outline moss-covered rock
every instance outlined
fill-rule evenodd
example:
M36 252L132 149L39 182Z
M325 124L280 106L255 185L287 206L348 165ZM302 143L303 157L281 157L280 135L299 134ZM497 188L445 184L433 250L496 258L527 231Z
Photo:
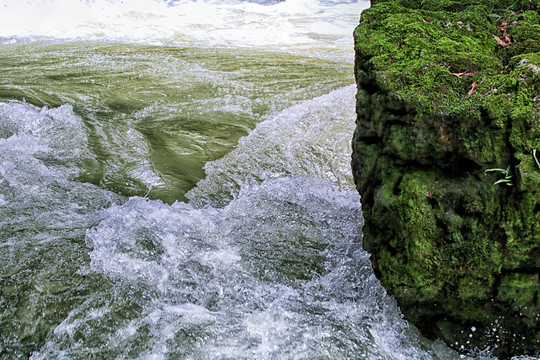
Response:
M517 354L540 354L540 348L540 49L540 0L509 1L479 0L466 2L447 0L378 0L362 13L360 24L355 31L358 123L353 142L353 170L362 201L365 220L364 247L371 253L374 270L381 282L397 300L406 318L431 337L439 337L460 351L489 348L502 359Z

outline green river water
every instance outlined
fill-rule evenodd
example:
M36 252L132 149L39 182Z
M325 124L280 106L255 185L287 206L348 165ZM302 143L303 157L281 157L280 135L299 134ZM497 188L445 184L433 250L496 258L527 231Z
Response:
M399 309L374 277L368 255L361 247L362 207L350 171L350 143L355 125L355 92L352 57L352 31L360 10L357 2L321 1L176 1L138 0L130 3L114 0L25 2L5 0L0 17L0 359L463 359L490 359L489 349L465 358L438 341L427 340L403 319Z

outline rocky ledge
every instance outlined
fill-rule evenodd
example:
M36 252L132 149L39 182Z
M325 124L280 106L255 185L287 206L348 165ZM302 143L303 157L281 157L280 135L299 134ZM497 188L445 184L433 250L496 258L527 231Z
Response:
M539 277L540 267L540 21L538 0L475 0L467 2L448 0L372 0L372 7L364 11L355 33L358 125L353 140L353 170L357 187L361 195L365 220L364 248L371 253L374 270L382 284L397 301L405 317L429 337L441 339L460 352L488 349L501 359L520 354L538 355L540 351Z

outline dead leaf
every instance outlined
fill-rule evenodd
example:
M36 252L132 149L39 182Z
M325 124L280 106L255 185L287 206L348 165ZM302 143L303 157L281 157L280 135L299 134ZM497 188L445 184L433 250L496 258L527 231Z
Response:
M499 36L494 35L493 36L497 41L500 46L505 47L509 45L513 42L511 38L507 36L497 37Z
M507 34L506 28L508 24L507 21L503 22L499 25L497 27L502 33L501 37L494 35L492 36L496 39L500 46L505 47L511 44L513 41Z
M506 26L509 24L506 22L504 22L497 26L497 27L501 32L505 32L506 30Z
M473 94L476 89L477 85L477 81L475 80L472 84L472 86L468 93L467 92L467 96L469 96Z
M452 73L452 75L459 77L457 78L461 78L465 76L467 77L472 76L473 76L473 73L469 72L463 72L459 73Z
M502 36L502 40L507 44L510 45L513 41L511 37L505 36L503 38Z
M431 20L427 18L423 18L423 21L426 22L431 22Z

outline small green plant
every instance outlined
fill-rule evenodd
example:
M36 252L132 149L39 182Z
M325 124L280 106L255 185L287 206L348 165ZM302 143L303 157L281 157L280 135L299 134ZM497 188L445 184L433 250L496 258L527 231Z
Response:
M532 153L535 161L538 167L540 168L540 162L537 157L536 152L537 152L535 148Z
M510 173L510 164L506 169L498 168L488 169L484 171L484 174L487 174L489 172L498 172L504 175L504 178L502 178L495 182L493 185L502 184L504 184L508 186L512 186L513 184L511 180L512 179L512 175Z

